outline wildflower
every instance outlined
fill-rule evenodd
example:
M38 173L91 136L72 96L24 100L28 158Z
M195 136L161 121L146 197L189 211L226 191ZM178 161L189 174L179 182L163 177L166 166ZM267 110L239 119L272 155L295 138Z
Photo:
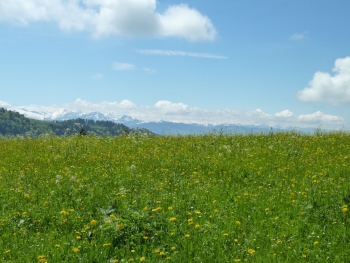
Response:
M81 236L76 236L76 239L80 240L81 238Z
M188 220L188 224L193 224L193 219L191 218L189 219Z
M41 263L47 263L47 260L45 256L41 255L39 256L38 257L38 261Z
M170 248L172 249L170 250L175 251L176 249L176 247L174 246Z
M302 254L302 257L304 258L308 257L304 254Z
M11 250L7 250L3 253L5 254L10 253Z
M64 210L63 210L59 212L61 213L60 214L64 216L67 216L68 214L69 213Z
M118 261L120 260L115 259L111 262L116 263L120 262Z
M199 211L195 211L196 214L199 215L202 213Z
M103 244L103 247L106 247L111 246L111 243L107 243Z
M234 259L234 262L237 263L242 261L239 259Z
M196 229L199 229L200 227L199 223L198 225L197 223L195 226Z
M185 235L186 238L190 238L190 235L188 234Z
M223 236L228 237L228 233L224 233Z
M160 253L160 250L159 249L155 249L154 251L156 254Z
M269 208L265 208L265 212L268 212L269 210Z
M95 226L97 223L97 221L95 220L91 220L90 224L93 226Z
M145 261L146 258L144 257L142 257L141 256L140 261Z
M158 254L161 256L165 256L165 251L164 253L163 251Z
M79 248L75 247L71 250L75 253L76 253L80 251Z
M173 207L169 206L168 209L168 210L172 211L170 210L173 210Z
M251 255L253 255L255 252L255 250L253 249L248 249L248 253Z
M123 224L119 224L117 228L119 230L120 230L124 229L124 225Z
M318 245L319 243L320 242L316 241L315 240L314 245Z
M55 245L56 248L60 248L60 245L58 244Z
M147 211L148 209L147 205L146 207L143 208L143 211Z
M241 222L240 221L236 221L237 226L238 225L241 225Z
M174 217L172 217L168 220L171 222L175 222L176 220L176 218Z
M347 205L344 205L342 209L343 214L344 213L347 213L348 211Z
M31 198L30 197L30 195L26 193L25 195L24 193L24 198L27 199Z

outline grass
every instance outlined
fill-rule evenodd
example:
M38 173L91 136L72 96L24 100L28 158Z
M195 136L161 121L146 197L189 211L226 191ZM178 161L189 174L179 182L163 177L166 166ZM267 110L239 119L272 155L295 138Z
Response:
M0 140L0 262L193 262L350 262L349 204L350 200L350 135L346 133L303 135L295 133L271 133L266 135L230 135L210 134L203 136L130 137L101 138L97 137L74 137Z

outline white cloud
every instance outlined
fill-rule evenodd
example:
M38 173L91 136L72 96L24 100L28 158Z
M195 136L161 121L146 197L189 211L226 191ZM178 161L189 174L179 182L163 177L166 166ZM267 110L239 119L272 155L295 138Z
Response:
M124 100L120 102L109 102L105 101L98 103L89 102L78 98L75 102L61 105L53 105L49 107L43 107L34 105L17 107L0 101L0 106L11 110L15 110L31 118L46 119L61 117L59 118L70 118L70 110L78 114L83 114L100 112L110 117L115 119L125 115L138 119L146 121L157 121L161 120L186 123L211 124L230 124L253 125L265 124L272 127L280 126L281 127L296 127L301 128L322 126L322 128L336 129L349 128L349 123L340 116L330 115L325 114L319 111L309 114L296 115L289 110L286 110L272 114L267 113L260 109L252 110L245 110L223 109L214 111L210 111L196 107L191 107L183 103L176 103L169 101L162 100L157 102L152 106L139 106L128 100Z
M113 69L116 70L131 70L135 68L135 66L133 64L125 63L114 62L113 65Z
M137 50L138 53L146 55L154 55L173 56L177 56L196 57L202 58L219 59L228 59L228 57L210 54L208 53L202 53L186 52L182 51L164 50Z
M313 79L309 82L309 86L305 88L297 93L297 98L302 101L307 102L323 102L335 105L346 104L350 104L350 57L346 57L344 58L340 58L335 61L335 66L332 71L336 73L333 76L328 73L324 72L315 72Z
M306 35L306 33L296 33L290 36L291 41L292 40L299 41L304 39Z
M215 39L216 35L216 30L209 18L203 15L197 10L188 6L183 4L170 6L163 14L156 11L157 4L157 0L24 0L0 0L0 20L7 21L17 24L24 25L37 21L52 22L56 22L62 30L67 31L75 30L91 32L94 37L104 37L112 35L136 35L185 38L190 41L202 41Z
M97 73L91 76L91 78L95 80L99 80L105 77L104 76L102 73Z
M152 73L157 73L157 71L153 69L149 68L143 68L144 71L151 74Z

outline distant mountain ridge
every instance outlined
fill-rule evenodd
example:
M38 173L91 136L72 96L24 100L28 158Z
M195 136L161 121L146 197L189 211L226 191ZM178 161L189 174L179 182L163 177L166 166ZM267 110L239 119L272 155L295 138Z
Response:
M272 128L274 132L283 131L294 129L292 127L289 129L285 129L278 127L271 127L267 125L250 125L228 124L207 124L185 123L180 123L162 120L160 121L149 121L149 122L137 119L130 116L111 112L107 113L103 113L99 111L83 112L79 110L64 108L59 109L50 107L25 106L23 107L17 107L12 109L29 118L48 121L65 121L74 119L78 119L98 121L109 121L122 124L130 128L144 128L154 133L162 135L173 134L199 134L208 133L213 131L227 133L240 133L244 134L249 133L265 133L271 131Z

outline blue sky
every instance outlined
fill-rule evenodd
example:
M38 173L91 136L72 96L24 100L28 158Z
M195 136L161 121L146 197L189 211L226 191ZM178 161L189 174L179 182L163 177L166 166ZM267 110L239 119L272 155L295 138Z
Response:
M141 112L152 112L152 118L192 122L212 122L216 115L223 122L239 122L243 124L249 118L255 123L269 123L307 126L350 127L350 19L348 15L350 4L349 0L266 0L262 1L254 0L186 0L182 1L168 0L51 0L1 0L0 8L0 101L9 107L31 105L79 108L122 112L135 117L146 118ZM238 112L245 118L238 118Z

